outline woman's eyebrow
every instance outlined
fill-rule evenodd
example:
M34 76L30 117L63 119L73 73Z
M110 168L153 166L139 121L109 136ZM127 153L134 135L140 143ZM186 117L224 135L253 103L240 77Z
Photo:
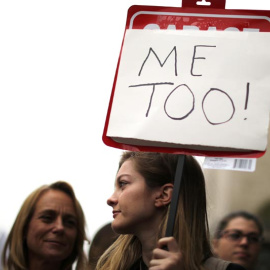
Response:
M121 180L122 177L126 177L124 176L130 177L130 174L125 173L120 175L116 178L116 180L117 182Z
M43 209L38 212L40 214L54 214L57 212L55 210L51 209Z
M38 214L47 214L56 215L57 213L57 211L52 209L43 209L45 210L41 210ZM70 217L76 219L77 219L76 215L72 213L64 213L65 218L66 217Z
M77 216L73 214L67 213L68 214L64 214L64 218L70 218L74 220L75 221L77 221Z

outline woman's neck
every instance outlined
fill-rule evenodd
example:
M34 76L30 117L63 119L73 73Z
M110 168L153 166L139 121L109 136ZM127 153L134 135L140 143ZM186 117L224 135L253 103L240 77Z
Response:
M138 229L136 234L135 235L137 236L141 243L142 249L142 258L145 264L149 267L150 260L152 259L152 255L153 249L155 249L157 245L157 237L159 233L160 225L162 222L164 215L163 211L159 213L156 213L155 217L153 217L149 223L144 225L139 228Z
M138 237L141 243L142 247L142 258L144 262L148 267L149 265L149 263L152 257L152 253L154 248L156 247L157 241L157 233L155 230L151 230L140 234Z
M38 260L30 260L29 263L29 270L60 270L61 268L61 263L57 262L50 262Z

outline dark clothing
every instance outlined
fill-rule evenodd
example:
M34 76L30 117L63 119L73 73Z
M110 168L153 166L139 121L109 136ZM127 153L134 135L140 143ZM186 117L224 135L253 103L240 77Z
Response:
M148 267L147 267L141 257L140 259L135 262L129 270L148 270ZM234 270L233 268L232 270Z
M245 270L245 268L237 264L231 263L230 263L226 270Z
M129 270L148 270L148 268L143 261L141 257L139 260L137 260ZM227 266L226 270L244 270L246 269L241 266L237 264L231 263ZM215 270L213 269L208 269L211 270Z

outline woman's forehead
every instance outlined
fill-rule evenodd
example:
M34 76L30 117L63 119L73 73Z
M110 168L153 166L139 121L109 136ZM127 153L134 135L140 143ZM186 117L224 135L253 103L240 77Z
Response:
M119 181L120 178L124 176L130 177L132 179L136 179L141 178L139 179L144 179L143 175L142 175L137 171L135 161L128 159L130 160L126 160L119 169L116 176L115 183L116 185L118 180Z
M137 173L135 172L139 173L136 170L135 166L135 162L134 161L129 159L130 160L126 160L119 169L117 175L119 175L129 173Z
M48 209L64 209L67 211L71 212L75 212L75 208L74 203L70 196L68 195L64 192L63 191L50 189L42 194L36 203L35 209L37 210Z

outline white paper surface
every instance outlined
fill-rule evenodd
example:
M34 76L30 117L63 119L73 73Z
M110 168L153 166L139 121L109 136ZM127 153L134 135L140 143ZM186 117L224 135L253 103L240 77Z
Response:
M157 146L161 143L229 148L262 151L266 149L269 118L270 98L270 37L270 33L203 31L134 30L127 30L125 37L108 129L107 136L114 137L132 144L133 139L142 140L140 144Z

